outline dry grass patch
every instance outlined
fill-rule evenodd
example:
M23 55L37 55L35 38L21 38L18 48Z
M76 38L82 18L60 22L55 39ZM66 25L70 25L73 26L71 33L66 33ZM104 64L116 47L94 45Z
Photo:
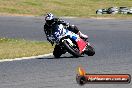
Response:
M49 12L51 12L57 15L58 16L69 16L86 17L93 17L100 16L95 14L96 10L100 8L107 8L112 6L116 6L118 7L123 6L132 7L131 2L132 4L132 0L0 0L0 13L23 14L41 15L45 14ZM127 17L127 16L126 14L125 16L119 15L114 15L114 17ZM106 15L107 17L111 17L111 15ZM128 17L132 17L130 16L128 16ZM102 17L104 16L103 14Z
M43 42L33 41L19 40L11 39L1 38L0 41L0 59L16 58L23 57L32 56L45 54L50 53L52 52L53 48L48 42Z

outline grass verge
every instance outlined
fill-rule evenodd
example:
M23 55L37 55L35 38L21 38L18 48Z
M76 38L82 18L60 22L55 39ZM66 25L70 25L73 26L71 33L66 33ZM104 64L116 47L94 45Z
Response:
M47 42L31 41L14 39L0 38L0 59L8 59L24 57L30 56L39 55L50 53L53 51L53 47Z
M58 16L68 16L85 17L108 17L127 18L125 17L130 18L132 17L132 15L101 15L96 15L96 10L100 8L107 8L113 6L121 7L120 6L132 7L132 0L71 0L73 1L69 0L0 0L0 13L18 14L20 14L35 15L39 15L45 14L49 12L51 12L57 15Z

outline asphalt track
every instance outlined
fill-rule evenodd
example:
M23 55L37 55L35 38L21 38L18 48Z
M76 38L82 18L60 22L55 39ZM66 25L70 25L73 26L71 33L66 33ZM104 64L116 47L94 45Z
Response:
M59 59L54 59L52 56L27 60L16 61L8 62L1 62L0 65L0 88L132 88L132 84L87 84L83 86L79 86L76 82L75 78L77 69L78 66L82 66L89 73L98 73L102 74L113 73L121 74L121 73L125 74L130 74L132 75L132 42L132 20L120 20L108 19L102 20L90 19L86 19L75 18L71 19L64 19L73 24L78 25L81 31L89 35L89 40L93 45L95 47L96 53L93 57L89 57L85 55L84 57L76 58L72 58L71 54L64 55ZM0 37L19 38L27 39L28 40L45 41L45 37L43 33L43 17L6 17L2 16L1 18L0 16Z

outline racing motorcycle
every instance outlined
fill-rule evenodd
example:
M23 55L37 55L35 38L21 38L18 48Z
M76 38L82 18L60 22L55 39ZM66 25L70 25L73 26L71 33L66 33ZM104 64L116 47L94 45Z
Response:
M87 54L89 56L93 56L95 54L95 50L94 49L90 44L89 42L84 40L81 38L80 37L80 36L76 34L71 31L70 31L61 24L57 24L53 27L55 31L53 33L52 39L56 44L54 49L53 54L55 58L59 58L61 55L66 53L67 52L71 54L75 57L79 57L84 54Z

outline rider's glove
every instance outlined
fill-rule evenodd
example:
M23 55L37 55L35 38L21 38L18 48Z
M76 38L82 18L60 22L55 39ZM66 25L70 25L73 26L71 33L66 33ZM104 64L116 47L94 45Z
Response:
M66 26L69 27L71 25L68 23L66 23Z
M69 28L70 24L69 23L65 23L64 26L65 28Z

